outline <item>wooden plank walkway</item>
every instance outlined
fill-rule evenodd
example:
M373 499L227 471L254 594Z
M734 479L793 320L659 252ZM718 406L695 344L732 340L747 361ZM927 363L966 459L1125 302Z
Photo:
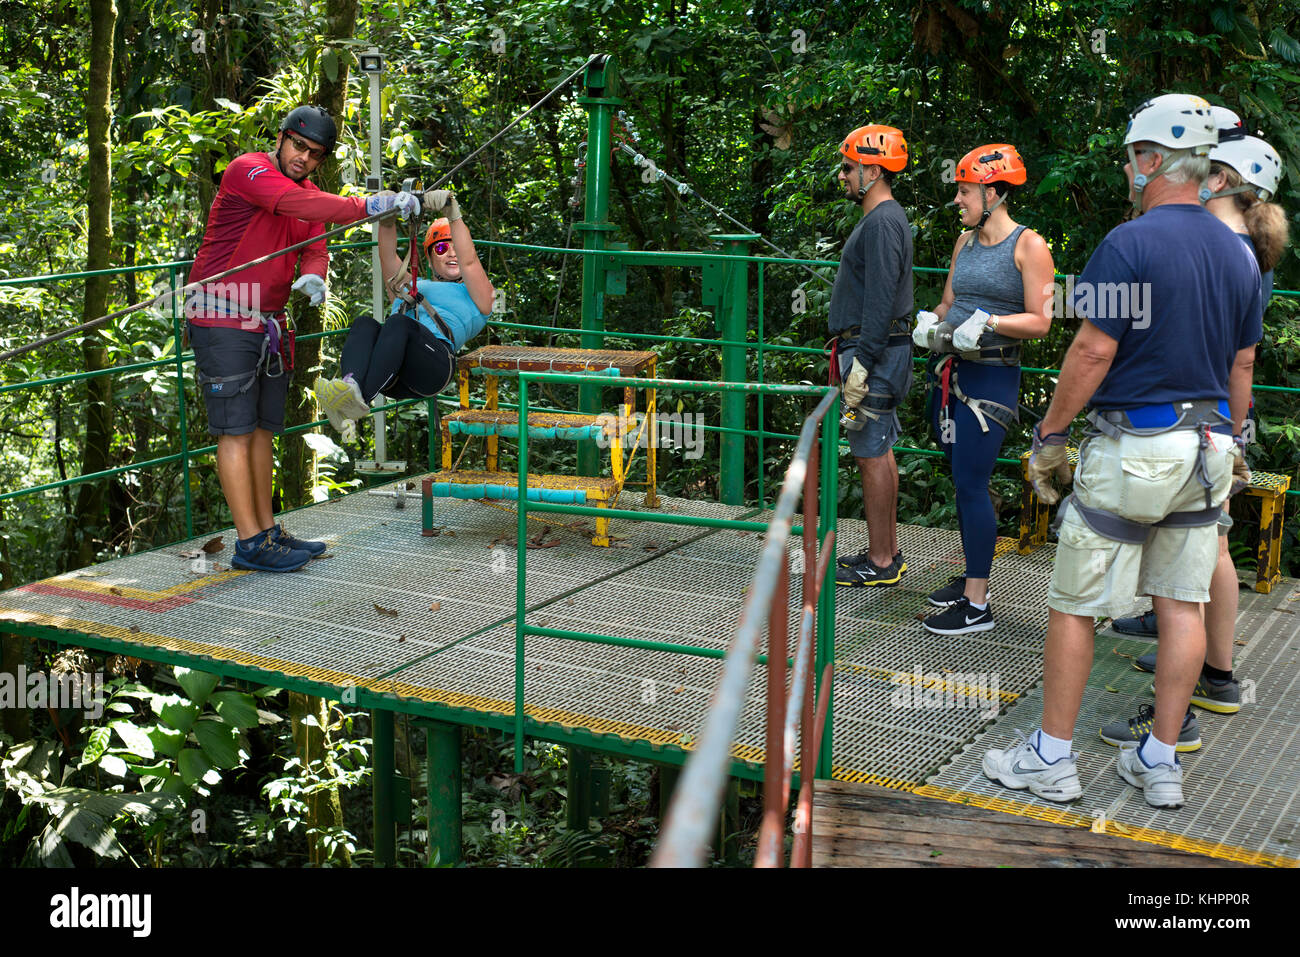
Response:
M814 867L999 867L1230 867L1243 865L1077 828L1067 827L867 784L818 781L814 804L812 861Z

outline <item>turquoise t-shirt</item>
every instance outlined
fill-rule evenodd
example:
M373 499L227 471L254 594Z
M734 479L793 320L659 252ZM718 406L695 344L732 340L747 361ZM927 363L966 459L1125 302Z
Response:
M446 324L453 337L450 341L454 352L458 352L464 344L479 334L486 326L490 315L479 312L464 284L457 282L437 282L421 278L417 284L418 290ZM410 306L398 299L390 310L393 316L405 311L439 338L448 341L446 336L419 305Z

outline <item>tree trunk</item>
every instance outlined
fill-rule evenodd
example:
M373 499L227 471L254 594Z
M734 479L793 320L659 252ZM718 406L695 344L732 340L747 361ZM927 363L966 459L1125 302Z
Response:
M86 112L88 149L87 166L88 176L87 271L105 270L110 266L112 237L110 147L111 89L114 31L117 13L113 0L91 0L91 45ZM79 485L73 519L64 538L68 567L91 564L95 555L95 538L107 538L104 520L105 486L102 481ZM87 381L86 436L82 465L83 476L109 468L112 433L112 380L108 375ZM95 276L86 280L82 321L89 321L106 313L110 283L107 276ZM86 336L82 346L86 372L108 367L108 352L98 332Z
M352 38L358 13L358 0L328 0L326 7L327 24L323 52L333 50L337 57L337 71L333 80L321 69L318 103L342 126L352 52L341 42ZM328 766L333 760L327 746L329 706L322 698L290 694L294 733L300 757L306 767L312 760L324 760ZM308 388L321 367L319 338L303 342L300 337L286 416L286 426L306 423L316 418L315 398ZM286 502L300 502L309 497L314 475L315 458L306 444L297 436L281 439L280 486ZM332 789L315 794L309 803L308 828L342 826L344 822L339 791ZM302 307L295 312L295 323L300 336L323 331L320 308ZM325 192L337 192L341 181L336 165L327 160L314 180ZM327 853L320 840L312 840L311 863L321 864ZM300 715L315 714L320 728L311 728L301 724ZM351 863L345 851L345 863Z
M17 680L18 668L24 661L25 646L30 640L11 633L0 632L0 673L7 673ZM11 707L0 709L0 730L17 742L27 741L31 734L30 711L25 708ZM7 590L19 585L13 578L8 539L7 535L0 535L0 590ZM0 503L0 527L4 527L3 503Z
M328 0L326 7L326 26L317 102L342 126L349 73L353 55L349 46L342 42L352 38L358 13L358 0ZM286 413L286 426L302 425L317 418L314 396L309 387L321 370L321 339L303 341L301 337L323 331L321 309L303 305L294 311L294 320L299 337L293 378ZM281 438L280 485L283 506L301 504L309 499L315 476L315 456L299 436ZM325 192L338 192L340 179L336 164L326 159L314 177L315 184ZM333 80L324 70L325 53L335 52L337 69Z
M322 698L289 692L289 705L292 735L304 771L310 769L313 762L320 762L325 769L332 771L334 764L332 752L328 748L328 730L331 724L330 709L327 702ZM307 829L310 834L315 829L344 824L338 789L315 791L308 799ZM328 851L320 834L316 833L309 837L309 855L312 866L321 866L328 861ZM351 866L351 855L344 848L341 852L341 863ZM310 725L304 720L309 717L314 720Z

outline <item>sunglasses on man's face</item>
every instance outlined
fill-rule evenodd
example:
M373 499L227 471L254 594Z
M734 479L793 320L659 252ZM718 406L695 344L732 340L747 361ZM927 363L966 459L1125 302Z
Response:
M855 167L854 165L846 161L841 163L840 167L840 171L846 174L851 173Z
M312 159L319 162L326 156L326 150L322 148L312 148L307 141L300 138L291 133L286 132L285 135L289 141L290 145L298 152L305 153Z
M440 256L445 255L452 245L450 241L443 240L433 243L433 249L435 254Z

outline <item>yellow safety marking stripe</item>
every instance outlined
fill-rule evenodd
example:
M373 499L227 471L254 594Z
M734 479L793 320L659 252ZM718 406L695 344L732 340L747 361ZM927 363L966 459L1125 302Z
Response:
M92 594L109 595L149 602L157 602L240 576L251 574L246 570L231 569L226 571L215 573L190 581L181 582L160 591L153 591L109 584L85 578L71 576L67 577L59 576L32 583Z
M0 606L0 618L43 625L105 637L129 643L154 646L182 653L219 659L224 662L240 664L293 677L299 677L334 685L349 685L382 690L384 683L342 672L258 655L236 649L100 623Z
M872 677L883 679L899 685L906 684L928 688L935 687L945 690L950 690L967 698L978 698L989 700L988 689L983 689L977 686L964 686L951 681L941 680L938 683L926 680L927 673L923 673L918 683L916 673L897 672L886 669L837 661L835 670L849 670L859 674L865 673ZM1010 703L1017 701L1020 695L1016 693L999 690L996 695L1004 702Z
M1018 539L1003 537L998 539L995 547L994 558L1002 557L1007 554L1018 546Z
M853 783L867 783L895 790L912 792L917 786L918 782L905 781L868 773L839 766L833 766L831 779Z
M539 706L525 703L525 714L539 721L559 724L563 726L588 730L594 733L611 733L630 740L643 740L658 744L674 745L687 750L694 750L695 740L679 732L662 730L648 726L592 716L566 710ZM398 695L477 711L514 716L514 701L413 685L398 681L385 682L382 690ZM762 764L765 758L765 749L751 745L733 744L732 753L734 757L748 762Z
M1246 864L1279 867L1299 867L1300 859L1189 837L1162 830L1129 825L1110 819L1105 819L1105 832L1156 845ZM1071 827L1092 828L1094 819L1069 810L1030 805L1003 797L993 797L932 785L925 785L914 789L914 794L1035 819Z

